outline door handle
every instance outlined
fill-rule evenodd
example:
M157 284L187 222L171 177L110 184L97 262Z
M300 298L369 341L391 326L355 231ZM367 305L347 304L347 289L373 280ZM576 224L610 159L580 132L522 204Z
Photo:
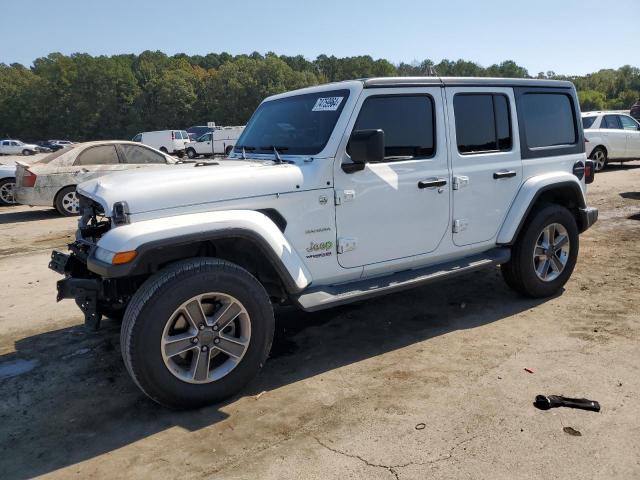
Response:
M427 188L442 187L446 185L447 184L447 180L446 179L438 178L431 178L433 179L428 179L423 181L419 181L418 184L418 188L422 189Z
M501 171L497 172L494 172L493 177L494 179L498 179L514 177L517 175L516 171Z

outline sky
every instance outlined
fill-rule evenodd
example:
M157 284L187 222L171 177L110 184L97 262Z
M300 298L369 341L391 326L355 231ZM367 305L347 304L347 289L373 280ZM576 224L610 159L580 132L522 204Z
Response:
M28 66L37 58L53 52L104 55L159 50L171 55L176 53L197 54L226 51L232 54L273 51L277 54L302 55L312 60L321 53L338 56L366 55L387 59L394 63L420 61L428 57L437 62L444 58L470 60L486 66L509 59L527 68L532 75L549 71L570 75L580 75L604 68L617 68L626 64L640 67L640 39L638 27L640 0L349 0L241 0L186 2L162 0L0 0L2 20L0 24L0 63L21 63Z

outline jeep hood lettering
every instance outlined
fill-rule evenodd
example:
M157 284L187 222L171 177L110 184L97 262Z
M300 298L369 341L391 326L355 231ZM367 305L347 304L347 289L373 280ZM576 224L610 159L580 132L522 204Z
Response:
M101 204L107 216L111 215L113 204L120 201L126 201L129 214L138 214L193 205L295 191L297 185L302 185L303 177L299 167L293 164L276 164L272 162L231 160L219 160L217 165L198 166L187 164L154 168L147 168L112 174L82 183L76 188L80 194Z

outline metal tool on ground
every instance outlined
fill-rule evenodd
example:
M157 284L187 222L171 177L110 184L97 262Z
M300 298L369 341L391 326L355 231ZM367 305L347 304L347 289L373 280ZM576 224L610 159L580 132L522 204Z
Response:
M542 410L546 410L558 407L566 407L586 410L598 412L600 411L600 404L596 401L591 400L584 398L570 398L561 396L551 395L547 396L543 395L537 395L535 399L534 406Z

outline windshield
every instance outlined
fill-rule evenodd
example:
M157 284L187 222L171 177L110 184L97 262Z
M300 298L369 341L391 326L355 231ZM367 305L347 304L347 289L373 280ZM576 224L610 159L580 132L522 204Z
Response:
M266 153L272 153L275 147L280 153L294 155L314 155L319 153L326 145L349 95L349 89L325 91L287 97L262 103L253 115L240 137L234 151L241 152L244 146L245 152Z

